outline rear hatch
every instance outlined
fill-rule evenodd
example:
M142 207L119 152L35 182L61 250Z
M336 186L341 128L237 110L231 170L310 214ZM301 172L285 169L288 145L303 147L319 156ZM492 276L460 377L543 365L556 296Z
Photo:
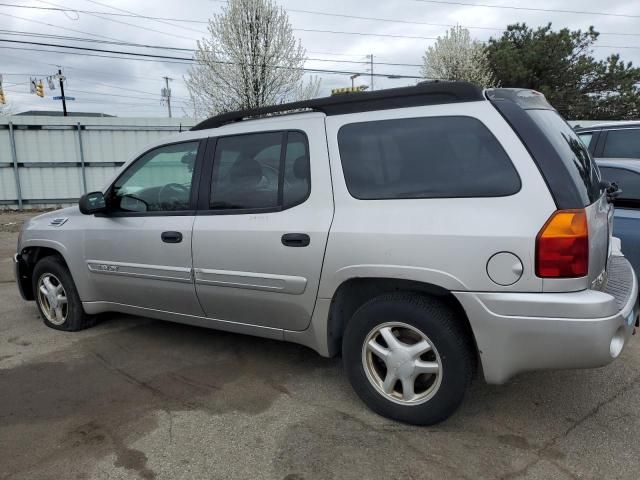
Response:
M518 134L536 162L560 210L575 210L584 209L587 217L589 240L589 264L587 282L577 283L574 278L569 285L564 279L545 280L545 289L557 290L550 282L556 282L560 287L564 281L568 289L589 288L601 290L605 287L607 266L609 261L612 229L613 207L608 201L601 183L600 171L588 150L571 127L547 101L542 94L530 90L512 89L494 89L487 91L487 96Z

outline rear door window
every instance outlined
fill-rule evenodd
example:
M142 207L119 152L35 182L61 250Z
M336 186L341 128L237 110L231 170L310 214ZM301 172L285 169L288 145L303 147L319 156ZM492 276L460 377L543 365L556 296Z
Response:
M310 168L307 138L304 133L298 131L274 132L244 134L219 138L216 146L209 208L213 210L238 210L241 214L250 211L279 210L289 208L304 202L310 194Z
M635 158L640 159L640 129L622 129L618 130L612 130L608 131L605 144L604 146L603 157L612 158Z
M512 195L519 191L521 185L519 177L511 161L497 140L479 120L470 117L452 116L385 120L348 124L341 127L338 133L338 145L347 188L352 196L359 199L395 199L461 197L487 197Z

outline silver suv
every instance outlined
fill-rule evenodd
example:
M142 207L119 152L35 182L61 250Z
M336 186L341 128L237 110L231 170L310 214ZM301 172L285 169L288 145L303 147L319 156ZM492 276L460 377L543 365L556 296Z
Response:
M443 83L344 95L221 115L204 121L190 131L147 148L126 165L103 191L86 194L78 206L38 216L24 226L15 259L18 283L24 299L35 300L46 326L71 332L91 325L97 313L113 311L301 343L325 356L342 355L347 376L363 401L379 414L408 423L431 424L447 419L459 405L479 363L486 381L497 385L526 370L603 366L619 356L638 321L638 282L616 239L611 237L612 207L592 157L571 128L537 91L504 89L481 90L469 83Z

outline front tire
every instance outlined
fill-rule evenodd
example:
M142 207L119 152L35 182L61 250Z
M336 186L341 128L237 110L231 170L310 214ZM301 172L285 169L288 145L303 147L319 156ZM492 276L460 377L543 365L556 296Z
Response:
M359 397L374 411L380 415L406 423L418 425L431 425L447 419L460 406L475 369L475 356L472 339L468 330L449 306L437 298L408 293L393 293L374 298L359 308L348 323L343 338L343 361L348 378Z
M35 298L41 317L46 325L51 328L64 331L77 331L91 326L95 323L95 319L85 313L79 296L69 270L61 259L55 256L47 256L38 261L33 271L32 281Z

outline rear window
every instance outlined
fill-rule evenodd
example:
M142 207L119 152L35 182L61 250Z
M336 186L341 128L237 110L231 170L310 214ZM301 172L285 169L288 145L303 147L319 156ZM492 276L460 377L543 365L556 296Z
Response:
M394 199L460 197L486 197L511 195L519 191L521 185L519 176L509 158L497 140L481 122L471 117L451 116L385 120L349 124L342 127L338 133L338 143L346 185L351 195L359 199Z
M601 192L599 171L586 146L576 133L556 111L545 109L536 109L534 110L527 110L527 114L532 118L550 142L566 168L586 206L592 203L600 197Z
M620 130L610 130L607 134L603 153L603 157L616 158L636 158L640 159L640 129L622 129Z

